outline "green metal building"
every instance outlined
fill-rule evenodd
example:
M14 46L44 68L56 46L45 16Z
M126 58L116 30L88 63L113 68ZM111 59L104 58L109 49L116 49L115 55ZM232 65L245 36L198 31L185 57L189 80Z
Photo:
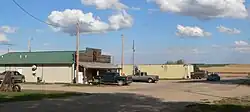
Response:
M10 52L0 56L0 72L5 72L3 71L10 70L17 71L24 75L25 75L25 81L28 82L37 82L37 78L41 79L43 82L50 83L72 83L74 78L75 78L75 51L41 51L39 52ZM101 50L102 49L86 48L86 50L80 50L79 55L79 73L83 75L78 75L78 83L82 83L83 77L84 77L88 80L90 80L99 73L101 72L105 72L107 70L114 70L120 69L118 66L111 64L110 57L112 56L106 55L102 55ZM34 65L36 69L34 71ZM95 56L95 61L93 61Z
M8 70L13 70L18 71L22 74L26 76L25 77L26 82L36 82L38 77L47 83L70 83L73 81L74 75L74 51L42 51L40 52L11 52L0 56L0 72L2 72ZM33 67L36 66L36 70L32 70L32 66Z

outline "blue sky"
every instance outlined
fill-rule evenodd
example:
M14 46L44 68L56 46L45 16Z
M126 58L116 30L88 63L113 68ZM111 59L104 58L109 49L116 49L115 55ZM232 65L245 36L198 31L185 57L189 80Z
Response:
M126 63L132 63L132 41L135 40L136 46L136 63L163 63L169 60L183 59L189 63L250 63L249 55L250 57L249 30L250 26L247 9L249 5L249 1L243 3L238 0L228 0L230 4L223 3L223 1L217 3L215 2L208 3L207 0L195 0L198 2L192 4L187 1L184 3L178 3L178 0L107 0L103 3L86 0L25 0L16 0L19 4L32 14L37 17L54 25L57 25L57 28L62 28L56 31L51 27L32 18L23 12L10 0L0 0L0 39L5 38L9 40L8 42L14 44L11 48L12 51L28 51L27 47L28 39L32 37L32 50L75 50L75 36L70 35L74 29L72 26L76 18L81 18L82 22L87 24L81 25L82 31L80 42L80 49L87 47L101 48L106 53L114 55L116 63L120 63L121 45L121 34L125 34L125 59ZM92 20L93 24L88 23L89 18L84 14L92 12L93 16ZM7 52L7 46L1 44L0 49L2 53ZM74 14L73 9L82 12L82 14ZM62 26L71 27L64 30ZM51 11L58 11L52 15ZM57 20L62 20L59 24ZM64 10L69 9L67 13ZM163 4L168 2L169 5ZM113 20L108 19L113 17Z

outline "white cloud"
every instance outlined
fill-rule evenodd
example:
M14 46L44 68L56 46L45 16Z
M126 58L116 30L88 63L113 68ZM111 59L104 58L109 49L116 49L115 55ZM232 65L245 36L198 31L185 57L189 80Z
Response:
M205 30L201 28L196 26L192 27L191 26L187 26L177 25L177 30L176 35L182 37L204 37L211 36L211 33L204 31Z
M245 46L250 45L246 42L241 40L237 41L235 41L235 45L238 46Z
M241 33L241 31L235 28L231 29L232 28L228 28L224 26L221 25L217 27L217 30L220 32L230 34L237 34Z
M16 32L18 28L14 27L12 27L5 25L6 26L1 26L0 28L0 32L9 33L16 33Z
M62 12L58 11L53 11L48 17L48 23L53 25L56 30L58 31L62 31L69 34L74 35L76 32L76 24L78 20L81 22L80 27L80 32L83 33L93 33L102 32L108 29L109 27L110 26L106 23L100 20L95 18L93 15L93 13L88 13L84 14L81 10L71 9L73 10L67 9L66 10Z
M9 41L4 33L0 33L0 42L8 42Z
M234 50L239 52L242 53L249 53L250 51L250 46L248 42L241 40L237 41L235 41L234 44L233 50L234 48Z
M215 44L214 44L210 47L215 48L220 48L222 46Z
M132 7L129 9L136 10L141 10L141 8L137 7Z
M51 45L49 43L45 43L42 45L46 46Z
M157 9L148 9L148 11L152 12L156 11L160 11Z
M125 28L131 27L133 23L133 19L131 15L127 14L126 11L119 11L119 13L117 13L109 17L109 23L105 22L100 19L100 17L95 17L94 18L93 13L89 12L90 13L84 13L80 10L74 9L67 9L61 12L59 11L52 11L50 15L48 17L48 23L52 25L55 31L61 31L67 33L68 33L71 35L75 35L76 31L76 24L79 19L80 23L80 33L86 34L93 33L100 33L108 31L119 30Z
M40 29L36 29L35 32L40 33L44 32L44 30Z
M153 2L157 4L160 7L161 11L167 12L171 12L179 14L188 16L192 16L201 19L222 18L224 17L235 18L244 18L248 17L248 12L245 5L244 6L245 0L147 0L147 2Z
M110 29L113 30L118 30L120 29L132 27L133 23L133 19L131 15L130 15L125 11L123 9L123 11L111 16L112 17L108 17L110 18L108 19L110 23Z
M115 9L119 10L126 9L129 7L124 4L119 1L121 0L81 0L82 4L86 5L87 6L96 6L96 8L101 10L110 9Z
M173 47L171 48L167 48L166 53L167 54L202 54L207 53L205 51L197 48L184 47L186 48L180 47Z
M148 9L148 13L151 14L154 12L156 12L160 10L158 9Z

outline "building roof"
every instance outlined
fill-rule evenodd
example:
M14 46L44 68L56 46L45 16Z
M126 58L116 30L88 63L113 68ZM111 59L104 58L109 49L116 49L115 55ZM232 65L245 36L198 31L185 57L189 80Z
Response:
M73 57L74 51L40 51L38 52L11 52L0 56L0 64L35 64L70 64L74 62L74 55ZM82 52L81 50L80 52Z
M106 63L92 62L80 62L79 64L84 67L87 68L91 68L106 69L118 69L121 67L112 64L110 63Z

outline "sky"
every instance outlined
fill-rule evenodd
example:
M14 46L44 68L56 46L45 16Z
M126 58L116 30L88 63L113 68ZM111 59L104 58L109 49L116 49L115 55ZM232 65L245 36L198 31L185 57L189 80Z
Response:
M115 63L120 63L122 46L121 35L124 34L124 49L125 63L132 63L132 47L133 39L135 42L135 63L140 64L162 64L168 61L172 61L180 59L184 59L188 63L236 63L245 64L250 63L250 39L249 34L250 24L249 11L250 1L246 0L14 0L21 6L31 14L45 22L41 22L33 18L24 12L11 0L0 0L0 53L6 53L8 48L12 51L28 51L28 40L31 39L32 51L57 50L76 50L76 22L80 21L80 49L84 49L87 47L98 48L102 49L103 53L114 56Z

